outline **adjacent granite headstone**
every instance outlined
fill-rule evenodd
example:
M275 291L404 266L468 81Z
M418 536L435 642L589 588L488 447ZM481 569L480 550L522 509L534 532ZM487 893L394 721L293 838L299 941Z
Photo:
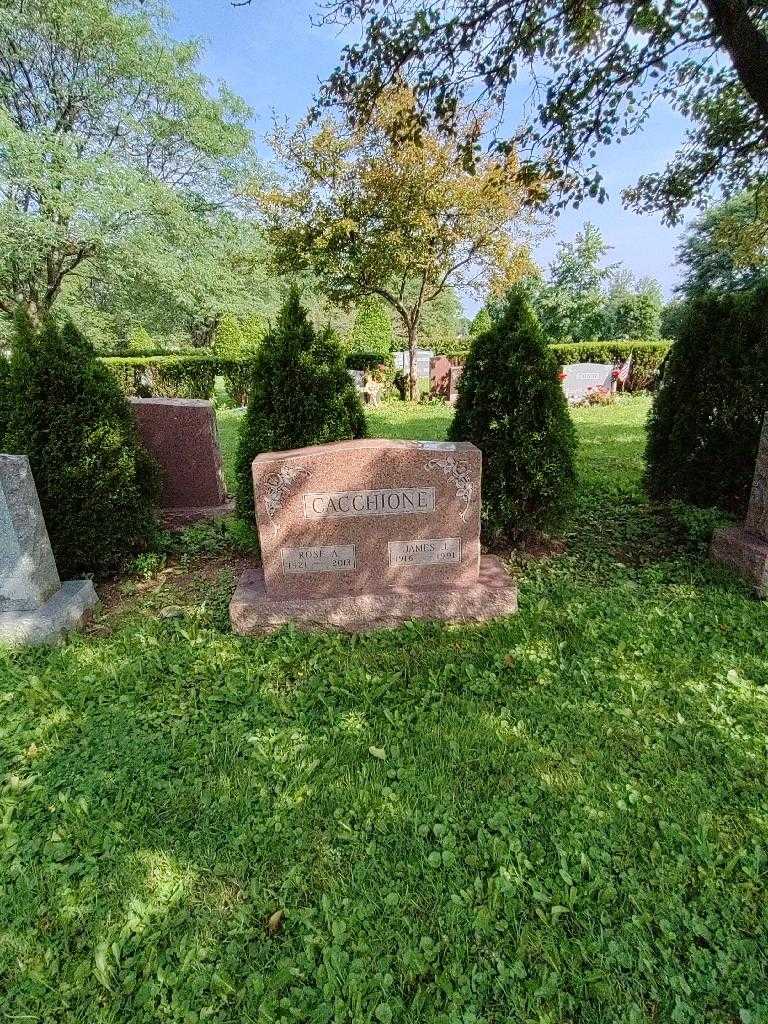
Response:
M562 371L562 383L568 403L575 404L584 400L590 391L595 391L601 387L611 389L613 385L613 364L576 363L563 366Z
M452 404L457 400L457 385L463 371L463 364L458 358L448 357L444 355L437 355L430 360L430 393L435 396L443 398Z
M168 526L179 526L202 519L216 518L230 513L234 506L228 498L224 482L215 413L211 402L196 399L130 398L142 442L159 464L162 476L161 507L163 518Z
M246 571L229 607L234 630L244 633L268 631L288 622L311 628L331 627L354 631L395 624L415 618L476 621L515 612L518 591L498 560L480 552L481 452L468 443L359 440L258 455L253 464L254 495L263 566Z
M714 532L710 549L711 558L730 567L751 583L760 598L768 598L768 414L764 418L748 510L743 526L725 528Z
M24 456L0 454L0 643L40 643L55 640L64 632L78 625L86 611L97 603L97 597L91 580L78 580L61 583L50 544L28 458Z

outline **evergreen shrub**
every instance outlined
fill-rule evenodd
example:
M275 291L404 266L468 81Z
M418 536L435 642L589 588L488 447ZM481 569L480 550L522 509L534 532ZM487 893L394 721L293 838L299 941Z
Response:
M473 442L483 454L483 484L482 533L488 544L514 542L548 532L559 526L569 506L575 486L574 457L576 440L559 375L560 364L545 342L538 319L524 296L512 293L501 315L486 331L475 336L459 383L455 415L449 433L450 440Z
M140 445L133 414L111 374L96 357L93 347L70 322L60 326L51 320L36 332L25 318L18 317L10 367L6 447L9 452L28 455L57 564L62 578L87 573L103 574L119 569L130 557L154 539L156 527L151 505L159 498L159 474L155 463Z
M237 503L240 514L252 515L254 506L251 464L256 455L264 451L282 450L366 436L366 423L360 398L346 367L341 349L331 330L316 332L300 302L298 289L292 288L272 330L254 358L247 411L242 421L237 456Z
M768 408L768 286L764 285L750 290L725 293L710 292L689 300L683 309L679 336L670 349L649 419L648 429L646 485L651 496L658 499L678 499L695 505L739 512L747 506L763 418Z

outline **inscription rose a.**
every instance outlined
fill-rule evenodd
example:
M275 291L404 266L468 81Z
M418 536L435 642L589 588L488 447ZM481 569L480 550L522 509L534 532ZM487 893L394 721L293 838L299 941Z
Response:
M281 557L284 574L299 574L319 572L341 572L354 570L356 566L356 551L354 543L337 545L312 546L281 549Z

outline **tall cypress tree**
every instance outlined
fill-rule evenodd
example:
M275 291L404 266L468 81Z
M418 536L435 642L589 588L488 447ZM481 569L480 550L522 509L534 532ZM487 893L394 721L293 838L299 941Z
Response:
M483 538L489 543L513 542L557 528L561 523L573 493L575 482L574 460L575 434L558 374L559 368L545 342L538 320L524 296L512 292L500 317L492 322L491 327L474 338L460 382L455 415L449 434L452 440L472 441L483 453L483 497L482 522Z
M256 455L266 451L276 451L366 436L366 423L360 398L345 367L342 351L331 330L316 333L300 301L298 289L293 286L280 312L275 328L265 338L254 359L247 411L242 421L237 457L237 503L240 514L252 515L254 506L251 464Z

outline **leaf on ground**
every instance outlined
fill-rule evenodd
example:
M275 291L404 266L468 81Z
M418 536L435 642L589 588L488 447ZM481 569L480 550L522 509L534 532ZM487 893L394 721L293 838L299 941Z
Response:
M159 610L158 615L159 618L164 619L181 618L185 613L185 609L179 605L168 605Z
M285 916L284 910L280 909L271 914L267 921L266 930L269 937L274 937L280 930L283 924Z
M383 761L386 757L385 749L378 747L372 746L368 748L371 755L375 758Z

